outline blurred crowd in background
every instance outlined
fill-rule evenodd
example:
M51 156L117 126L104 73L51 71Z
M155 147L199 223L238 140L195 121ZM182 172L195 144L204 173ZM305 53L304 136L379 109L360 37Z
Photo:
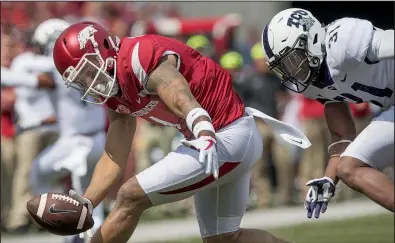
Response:
M260 120L257 122L264 141L264 150L262 158L253 169L249 209L302 203L307 189L305 185L307 180L322 176L327 162L327 148L329 144L329 136L324 116L324 107L319 103L290 92L281 86L280 82L269 70L265 62L260 43L260 29L251 28L244 43L235 43L232 32L237 31L237 18L233 16L226 19L234 23L219 38L214 31L207 31L208 26L215 25L215 18L188 20L187 16L181 16L176 3L96 2L1 2L1 64L6 67L10 66L14 57L26 51L32 33L37 25L43 21L52 18L61 18L72 23L85 20L89 20L101 23L114 34L120 37L146 33L157 33L180 39L203 54L211 57L234 76L234 87L247 106L254 107L271 116L291 124L304 132L313 144L309 149L303 150L282 143L267 125ZM22 166L20 153L33 145L18 142L19 131L17 118L21 114L15 114L14 107L16 96L11 87L1 87L1 125L2 199L2 227L11 231L31 223L25 209L22 218L15 224L12 197L12 184L22 181L24 175L19 172L21 166L30 167L36 154L31 155L29 160L24 159ZM171 127L157 127L140 119L125 178L146 168L159 160L179 145L182 135ZM169 205L164 205L146 212L147 217L168 217L193 214L191 199ZM378 111L375 107L365 104L351 105L358 131L361 131ZM334 200L344 200L358 195L340 183L341 188ZM166 30L167 26L161 26L166 19L178 19L183 27L179 31ZM55 135L41 144L40 150L50 143L56 140L56 129ZM111 207L112 198L116 195L115 191L108 199L107 208Z

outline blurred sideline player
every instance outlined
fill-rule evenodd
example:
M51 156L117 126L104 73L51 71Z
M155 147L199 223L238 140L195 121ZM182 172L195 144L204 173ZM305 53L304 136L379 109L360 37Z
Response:
M49 67L49 71L54 77L54 84L57 94L57 110L59 126L59 138L54 145L48 148L39 155L34 164L31 176L31 181L36 190L36 193L40 194L48 191L53 183L71 174L72 188L79 193L83 193L88 186L93 173L94 167L104 150L105 136L105 111L102 107L94 105L81 101L79 91L74 89L68 89L64 85L62 78L57 72L53 63L52 55L52 51L55 41L62 31L67 28L70 24L60 19L50 19L40 24L34 32L33 41L42 48L42 53L46 55ZM94 221L95 221L94 231L98 230L104 219L102 203L93 212ZM80 241L76 236L73 242Z
M316 218L327 209L327 204L335 193L335 186L339 179L349 186L365 195L390 211L394 212L394 186L391 180L378 170L393 164L394 158L394 30L382 30L374 26L369 21L355 18L343 18L335 21L325 27L308 11L301 9L287 9L277 14L265 28L262 34L262 45L271 69L281 78L282 84L291 90L317 100L325 104L325 115L331 135L331 144L328 148L330 157L324 177L309 181L306 185L311 186L306 198L307 217L312 217L313 213ZM356 137L356 129L347 102L357 103L370 102L382 108L382 112Z
M240 229L240 222L245 211L248 196L251 168L262 152L262 139L258 131L253 116L245 114L245 107L233 89L230 75L213 61L179 41L158 35L147 35L123 38L122 42L98 24L91 22L82 22L70 26L58 38L54 47L54 60L58 71L62 74L66 84L82 91L84 100L91 96L96 98L96 103L107 105L110 123L104 153L96 166L92 180L83 197L71 190L70 195L88 206L90 211L100 203L107 194L110 187L119 180L128 157L135 130L137 115L157 125L176 127L184 136L183 144L164 158L130 179L120 188L115 206L99 230L91 239L91 243L127 242L135 230L142 212L150 207L173 202L194 196L196 212L202 236L205 242L285 242L262 230ZM302 133L298 133L304 144L308 143ZM280 128L289 126L281 123Z
M189 37L186 43L189 46L194 49L201 54L207 57L212 58L214 57L215 51L213 44L210 41L206 36L202 35L194 35L190 37Z
M277 141L282 144L287 152L287 162L289 163L290 169L286 172L288 173L287 186L286 203L291 204L299 203L300 201L298 196L300 191L299 180L300 180L301 162L306 163L302 160L304 151L300 148L295 146L291 146L287 143L284 143L280 140ZM300 129L308 136L305 130L304 132L300 120L300 116L301 102L298 98L298 95L287 90L283 92L279 92L277 100L279 101L279 110L280 116L282 121L292 125L297 128ZM315 145L313 143L309 150ZM308 137L309 141L312 138Z
M40 61L37 65L40 65L41 71L46 72L37 76L29 75L26 76L16 73L20 78L24 78L26 86L39 89L46 88L53 88L56 93L55 106L59 127L59 139L52 145L43 150L34 162L31 174L31 183L32 189L37 195L45 192L54 190L54 186L71 173L72 188L82 194L88 186L92 175L95 164L100 157L104 149L105 137L105 111L102 107L89 104L80 100L80 91L73 89L68 89L64 85L62 78L55 69L52 57L52 49L55 41L58 36L70 24L60 19L50 19L40 24L36 29L33 36L33 42L40 50L40 54L37 55ZM93 215L96 229L100 226L104 219L103 210L101 205L95 209ZM8 80L13 80L15 86L21 86L25 84L16 78L19 77L10 75ZM71 242L70 237L66 237L66 241ZM73 242L78 242L79 240L76 236ZM51 75L52 79L48 78L47 75Z
M278 119L281 118L279 110L281 101L277 99L284 93L284 89L278 81L277 77L269 71L260 43L255 43L250 50L250 57L252 61L250 68L246 68L243 77L244 81L237 85L244 91L243 99L249 106L257 108L267 114ZM275 134L271 128L265 123L257 119L257 125L263 137L263 142L264 146L262 159L258 165L257 170L252 173L258 173L267 178L269 183L268 187L259 181L252 180L256 185L255 189L260 191L261 196L260 199L263 203L264 199L270 205L282 204L281 195L283 190L282 186L286 184L285 181L288 177L278 177L283 173L287 172L281 170L285 167L281 164L288 162L288 153L280 151L283 147L279 146L275 138ZM296 147L291 145L291 147Z
M31 196L31 186L29 181L29 177L34 159L44 148L53 143L57 138L57 122L56 111L53 102L53 91L48 89L44 90L33 89L29 84L26 86L14 86L15 96L14 113L17 121L16 125L15 152L15 158L12 162L7 180L12 180L9 184L11 191L9 197L11 197L11 208L5 225L6 229L9 233L26 233L30 227L29 216L26 207L26 203ZM15 76L19 75L19 79L23 79L23 73L33 76L41 72L42 68L42 59L35 54L35 48L32 46L28 36L23 39L23 52L14 57L9 67L2 65L1 72L1 82L3 87L6 86L10 87L9 83L15 80Z

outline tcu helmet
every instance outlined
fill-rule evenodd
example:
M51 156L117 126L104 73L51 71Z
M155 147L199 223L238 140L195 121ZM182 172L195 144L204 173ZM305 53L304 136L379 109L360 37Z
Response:
M83 92L84 94L81 99L89 103L102 104L118 92L118 86L116 82L116 59L120 41L118 37L114 36L99 24L92 22L84 22L71 25L63 32L56 41L53 52L54 63L58 71L62 76L67 86L75 88ZM88 100L89 95L94 97L97 101Z
M282 84L287 88L298 93L302 93L310 84L316 80L318 74L319 68L323 61L325 56L325 29L321 24L309 11L296 8L292 8L282 11L274 16L270 23L264 29L262 35L262 46L270 69L274 71L281 80Z
M43 54L50 55L52 52L53 47L55 42L58 37L66 28L70 26L70 24L64 20L60 19L50 19L43 22L35 29L32 40L34 44L37 44L40 48L43 53Z

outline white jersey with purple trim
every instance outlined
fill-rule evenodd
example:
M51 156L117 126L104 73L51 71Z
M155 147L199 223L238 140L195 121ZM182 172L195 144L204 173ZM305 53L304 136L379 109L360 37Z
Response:
M32 52L26 52L16 57L13 62L10 70L7 70L8 74L29 74L28 79L34 78L38 73L43 72L51 73L55 81L55 90L43 89L38 89L38 80L28 81L24 84L23 82L16 82L15 78L9 75L9 79L13 79L8 83L12 86L12 81L16 87L17 98L16 109L19 119L19 123L22 128L28 128L32 126L31 124L38 124L46 118L52 115L56 115L58 121L57 128L61 136L70 136L80 134L89 134L104 131L105 127L105 111L103 107L87 103L81 100L81 94L78 90L66 87L61 76L57 71L53 62L53 58L50 56L37 55Z
M51 130L56 130L57 126L40 126L41 122L51 116L56 116L56 108L54 105L54 91L33 88L28 86L18 86L15 88L16 96L15 109L18 120L18 126L22 129L28 129L41 127L43 131L48 129ZM49 65L49 63L45 57L37 55L28 51L20 54L14 58L8 71L14 75L19 74L19 75L28 74L34 76L41 72L47 72L54 64Z
M330 100L351 102L356 103L369 102L382 108L387 109L394 104L394 59L377 62L372 61L367 58L368 49L371 48L374 32L383 30L374 27L370 21L353 18L342 18L332 23L327 27L325 41L327 55L323 64L325 65L321 70L319 81L314 84L309 86L303 93L307 97L312 98L324 103Z

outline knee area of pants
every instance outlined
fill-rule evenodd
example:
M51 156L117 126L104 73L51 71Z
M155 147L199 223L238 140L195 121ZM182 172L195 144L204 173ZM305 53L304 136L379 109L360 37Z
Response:
M135 178L133 178L121 186L118 192L117 197L117 203L119 206L128 210L133 210L135 209L144 210L151 206L148 198L143 191Z
M233 232L226 233L219 235L211 236L203 239L204 243L237 243L241 233L241 229L238 230Z

